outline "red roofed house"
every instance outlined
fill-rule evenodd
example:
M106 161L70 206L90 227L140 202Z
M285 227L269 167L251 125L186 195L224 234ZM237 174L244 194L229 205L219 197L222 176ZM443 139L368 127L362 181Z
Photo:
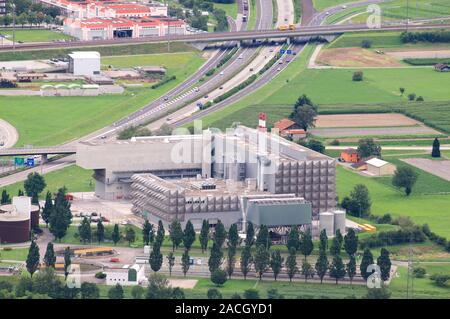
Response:
M352 148L349 148L341 152L340 157L341 158L343 162L356 163L360 160L359 154L358 154L356 149Z
M306 137L306 131L304 130L298 125L293 121L285 118L278 121L274 123L274 129L278 129L280 136L289 138L295 141Z

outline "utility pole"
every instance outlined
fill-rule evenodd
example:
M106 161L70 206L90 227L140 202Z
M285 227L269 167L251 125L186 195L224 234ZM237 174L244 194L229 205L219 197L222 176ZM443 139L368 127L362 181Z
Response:
M16 16L16 6L13 2L12 4L13 14L13 53L15 50L15 32Z
M414 293L413 286L413 278L414 280L413 271L413 259L412 240L412 236L410 237L409 248L408 256L407 283L407 292L406 290L407 295L406 298L409 299L413 299L413 291Z
M167 41L168 47L168 52L170 52L170 20L169 5L169 1L171 0L167 0L166 2L167 8L167 16L168 18L167 23L168 21L167 28L168 30L167 31L168 43Z

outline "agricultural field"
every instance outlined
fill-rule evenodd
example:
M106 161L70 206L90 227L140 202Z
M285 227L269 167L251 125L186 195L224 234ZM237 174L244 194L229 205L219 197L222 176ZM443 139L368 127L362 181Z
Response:
M371 50L359 48L334 48L332 49L326 49L321 51L316 61L317 65L337 67L381 67L385 68L388 67L404 67L405 65L395 58L389 55L384 55L378 54Z
M450 161L434 160L423 158L407 158L402 160L409 164L427 172L436 176L438 176L450 182Z
M353 2L355 2L358 0L313 0L314 7L316 10L317 11L322 11L327 8L336 6L336 5Z
M319 115L316 120L315 126L316 128L349 127L390 127L411 126L415 126L420 124L419 122L402 114L392 114L382 113L380 114L347 114L325 115Z
M164 65L167 69L167 76L177 76L175 80L155 89L143 88L128 88L122 95L105 95L94 97L44 97L36 96L0 97L0 113L3 119L15 126L19 133L19 140L16 146L30 145L56 145L84 135L106 126L130 113L135 111L181 83L193 73L205 62L198 52L176 53L173 59L166 59ZM145 63L151 65L156 65L162 61L161 55L140 56L135 59L130 57L116 58L105 58L106 63L115 63L123 65L131 65L135 63Z
M26 29L16 28L15 33L15 37L16 41L27 42L45 42L59 40L68 40L72 39L72 37L63 33L44 29ZM13 37L13 33L11 29L0 29L0 34L5 35L8 40L12 41Z
M43 175L47 186L41 194L40 198L44 200L46 192L56 193L58 189L64 186L68 189L69 192L93 192L95 187L95 182L92 177L93 171L83 169L76 165L72 165L62 169L47 173ZM0 188L0 190L5 189L11 196L16 195L20 189L24 190L23 182L20 182Z

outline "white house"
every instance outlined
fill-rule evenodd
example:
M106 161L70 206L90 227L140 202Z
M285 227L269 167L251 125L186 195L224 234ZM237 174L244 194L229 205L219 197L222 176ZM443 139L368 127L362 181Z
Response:
M377 158L373 158L367 161L366 160L367 167L367 171L372 175L376 176L393 175L396 169L395 165L392 164L383 160Z
M100 74L100 53L93 51L76 51L69 54L69 72L75 75L91 76L95 75Z
M123 286L139 285L146 280L145 276L144 265L133 264L135 265L125 265L121 268L115 268L109 269L105 271L106 277L106 285L114 285L119 284Z

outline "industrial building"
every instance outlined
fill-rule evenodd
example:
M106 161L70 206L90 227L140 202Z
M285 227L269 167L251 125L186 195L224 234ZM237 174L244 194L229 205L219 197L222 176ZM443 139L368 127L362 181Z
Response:
M168 222L176 218L184 222L192 220L197 229L203 219L208 219L212 225L219 219L227 225L238 222L245 223L247 218L256 224L269 224L273 227L281 227L294 224L299 225L310 224L312 214L334 210L336 202L335 196L335 160L282 138L276 134L240 126L235 130L225 133L205 129L202 134L186 135L139 137L124 141L103 141L81 142L77 149L77 165L87 169L93 169L96 182L96 196L108 199L131 199L133 203L133 211L155 220L161 219Z
M64 20L64 32L83 41L96 40L104 40L120 38L132 38L155 37L169 35L182 35L186 34L186 23L182 20L164 17L142 17L124 18L120 17L116 18L94 17L95 18L71 19Z
M30 234L31 230L39 226L39 207L31 204L31 198L26 196L22 196L18 197L13 197L12 204L8 204L0 206L0 242L7 243L18 243L30 240Z
M3 15L7 14L6 13L6 0L0 0L0 16Z
M101 66L100 57L100 53L93 51L77 51L69 54L69 64L68 69L69 73L76 75L88 76L92 76L100 74L100 64Z
M339 230L341 234L345 234L346 230L346 212L341 210L333 210L335 211L321 212L319 215L319 231L325 230L327 236L332 237L334 236L337 230Z

